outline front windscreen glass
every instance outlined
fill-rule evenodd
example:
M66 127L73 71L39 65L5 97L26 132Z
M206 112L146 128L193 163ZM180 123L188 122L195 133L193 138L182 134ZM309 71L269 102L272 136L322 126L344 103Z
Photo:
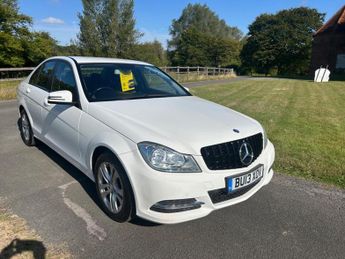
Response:
M190 95L184 88L179 85L167 75L157 68L152 66L129 64L89 64L81 64L80 67L81 80L83 81L85 93L89 101L100 101L121 100L147 98L186 96Z

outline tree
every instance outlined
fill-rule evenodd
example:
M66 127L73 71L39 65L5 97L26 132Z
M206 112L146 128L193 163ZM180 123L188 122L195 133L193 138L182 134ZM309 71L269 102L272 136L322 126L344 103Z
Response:
M16 0L2 0L0 3L0 66L4 67L27 66L35 66L48 57L56 54L57 42L46 32L32 32L31 29L32 20L29 16L19 13L18 5Z
M171 62L175 65L198 66L231 66L235 65L238 66L240 61L239 56L241 45L239 41L232 39L225 39L221 37L214 36L201 32L195 28L191 27L183 32L177 43L177 47L176 50L169 53Z
M237 59L232 56L236 51L234 51L238 46L239 41L242 37L242 33L238 28L229 26L212 11L207 5L195 4L188 4L182 13L178 20L173 20L170 29L171 40L168 43L168 55L172 64L177 65L231 65L230 59ZM237 60L238 60L239 51L238 49Z
M250 70L255 70L256 72L268 74L271 69L277 69L279 74L304 74L308 71L311 53L312 37L313 32L322 25L324 18L324 14L319 13L316 9L312 9L303 7L279 11L277 14L264 14L259 16L249 27L248 37L244 46L241 52L242 65Z
M134 4L133 0L82 0L83 8L83 13L79 14L80 26L80 32L78 36L81 51L84 55L113 57L126 58L130 58L133 52L134 47L141 35L135 28L135 20L133 16L134 8Z
M137 44L134 49L135 49L133 55L135 59L144 61L153 64L157 66L166 66L168 62L167 60L166 53L161 43L156 40L152 42L148 42Z
M71 40L69 44L64 46L58 45L56 47L56 51L57 55L66 56L76 56L81 55L81 52L77 42L75 40Z
M57 44L56 40L51 37L49 33L45 32L33 32L23 39L22 45L24 49L23 57L25 60L25 66L35 66L48 57L52 56L57 54Z
M2 0L0 3L0 66L20 66L25 64L25 60L23 56L24 49L22 45L22 39L29 34L29 27L32 21L30 17L19 13L17 1L11 0Z

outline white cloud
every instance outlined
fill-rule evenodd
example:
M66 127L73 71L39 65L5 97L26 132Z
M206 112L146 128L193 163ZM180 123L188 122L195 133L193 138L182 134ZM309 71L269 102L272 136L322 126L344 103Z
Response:
M58 18L52 17L48 17L42 20L42 22L46 24L64 24L64 21Z

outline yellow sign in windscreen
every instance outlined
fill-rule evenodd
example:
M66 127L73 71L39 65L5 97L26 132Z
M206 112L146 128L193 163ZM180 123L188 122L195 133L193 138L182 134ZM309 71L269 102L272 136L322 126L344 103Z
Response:
M125 92L130 91L135 89L134 84L134 80L132 71L121 71L120 74L121 88L123 92Z

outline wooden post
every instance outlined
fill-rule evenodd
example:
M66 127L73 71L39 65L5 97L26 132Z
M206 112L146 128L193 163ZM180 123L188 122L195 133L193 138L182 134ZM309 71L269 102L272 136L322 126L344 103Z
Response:
M180 74L180 68L181 67L177 66L177 81L179 82L180 77L179 72Z
M189 79L190 67L188 65L187 70L187 81L189 81Z
M206 78L208 79L208 75L209 77L208 72L208 68L207 66L205 70L206 74Z

